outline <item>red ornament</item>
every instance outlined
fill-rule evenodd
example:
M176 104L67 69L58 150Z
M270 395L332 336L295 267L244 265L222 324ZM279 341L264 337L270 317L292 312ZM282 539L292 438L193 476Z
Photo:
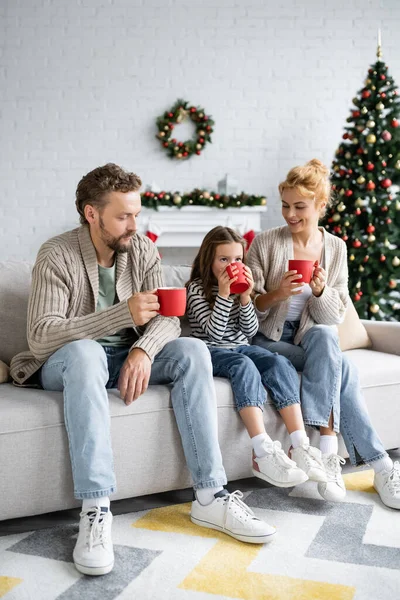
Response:
M346 172L344 171L346 170L340 169L339 171L339 175L342 176L344 176Z
M203 144L205 140L203 139L205 138L199 138L199 143Z
M359 301L361 298L360 294L358 293L357 292L354 296L354 301Z
M391 122L391 126L395 128L397 128L399 125L399 121L396 120L398 119L393 119Z
M349 134L347 132L345 133L344 133L342 137L343 139L347 139L349 138Z
M394 280L390 280L389 282L389 286L391 289L395 289L397 286L397 282Z
M188 152L184 152L183 155L185 157L189 156L188 155Z
M380 92L380 97L383 98L387 97L386 96L386 93L382 92L381 94Z
M353 170L352 169L348 169L348 173L350 176L353 172Z
M209 118L206 114L203 118L204 121L207 121Z
M351 112L353 113L352 114L354 118L358 118L360 115L360 111L356 110Z
M335 226L334 228L334 232L337 233L341 233L341 227L339 226Z
M382 166L385 167L387 166L387 163L384 161L382 161Z
M364 152L363 148L359 147L357 150L357 154L363 154Z
M345 195L347 197L349 197L353 195L353 191L351 190L346 190Z
M391 224L392 222L393 221L389 218L387 218L386 221L387 224Z
M383 262L386 260L386 256L385 255L381 255L380 257L380 261Z
M198 149L196 152L197 155L200 155L201 153Z
M166 149L169 145L169 143L168 142L164 142L163 145Z
M383 212L387 212L388 210L388 206L385 205L381 207L381 211Z
M359 208L357 208L355 212L355 213L358 217L361 213L361 209Z
M358 292L361 297L363 295L363 293L361 290Z
M169 129L172 130L174 129L174 125L173 124L169 124Z
M190 110L191 113L194 113L198 110L194 107L191 107Z
M381 80L385 80L386 78L387 77L383 74L381 74L380 77Z
M366 186L367 191L368 190L372 190L376 188L374 187L376 187L374 182L373 181L369 181Z
M391 186L392 185L392 181L388 178L386 178L380 182L381 187L385 188L385 189Z
M180 147L184 146L183 145L183 142L179 142L178 145Z
M210 125L207 125L206 128L206 130L210 132L212 129Z
M342 236L342 240L346 242L348 240L348 236L347 235L343 235L345 236Z
M220 195L219 194L215 194L215 196L214 196L216 200L219 200L220 199Z
M362 244L360 240L356 239L352 244L352 245L354 248L358 248L361 247Z
M174 138L171 140L173 144L176 144L177 142L178 141Z
M373 233L375 231L375 227L371 224L369 224L366 230L368 234L369 233Z
M371 93L369 90L364 90L362 93L362 98L364 98L365 99L370 97Z
M173 117L173 113L171 112L169 112L168 115L169 118L172 118Z
M368 262L369 258L369 255L367 255L364 257L364 261L362 262L366 262L364 263Z
M368 162L366 166L366 168L368 171L372 171L373 170L375 165L373 164L374 163Z

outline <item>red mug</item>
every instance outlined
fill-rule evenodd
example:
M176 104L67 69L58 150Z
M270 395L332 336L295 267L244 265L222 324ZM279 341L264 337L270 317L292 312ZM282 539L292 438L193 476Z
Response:
M236 276L237 280L230 286L230 292L233 294L240 294L246 291L249 287L244 269L244 264L240 262L235 262L227 266L226 271L230 279ZM234 274L232 270L233 267L237 267L239 273Z
M297 275L301 275L303 277L298 278L294 281L295 283L300 282L310 284L313 275L314 265L314 261L308 260L289 260L289 271L295 270L297 271Z
M159 314L166 317L177 316L182 316L185 314L186 306L186 288L166 287L157 288L156 294L160 305Z

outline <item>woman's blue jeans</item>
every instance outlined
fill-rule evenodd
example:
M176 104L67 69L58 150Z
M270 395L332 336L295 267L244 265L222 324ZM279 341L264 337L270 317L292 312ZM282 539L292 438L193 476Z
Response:
M300 403L299 390L299 383L297 373L289 361L284 357L257 346L243 345L234 348L210 347L214 376L226 378L230 381L238 411L245 407L252 406L262 407L266 399L266 389L268 390L276 408L279 410L295 403Z
M286 356L292 363L296 370L302 372L301 389L301 404L305 424L317 427L328 427L331 412L333 416L333 429L342 434L352 464L370 463L382 458L387 454L381 441L371 423L361 391L357 370L348 358L340 350L337 332L332 327L324 325L316 325L307 331L299 345L294 345L294 338L299 325L299 321L293 322L285 321L281 340L277 342L269 339L259 332L253 339L253 343L269 350Z
M40 373L41 386L46 390L63 391L65 423L68 436L75 497L80 499L107 496L116 491L110 432L109 403L106 388L116 387L121 368L129 352L129 348L103 347L94 340L82 340L69 343L54 353L43 366ZM190 471L195 489L221 486L227 482L218 441L217 410L210 355L206 346L202 341L190 338L180 338L166 344L156 356L151 368L150 384L170 384L172 404L181 438L187 464Z

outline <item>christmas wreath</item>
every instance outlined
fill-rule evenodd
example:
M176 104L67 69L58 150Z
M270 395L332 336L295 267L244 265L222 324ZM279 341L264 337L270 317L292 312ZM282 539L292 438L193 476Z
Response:
M193 191L182 193L176 191L174 192L161 191L156 193L151 191L146 191L141 194L142 203L143 207L156 210L161 206L166 206L180 208L193 205L217 208L221 209L246 207L253 206L265 206L267 202L265 196L257 195L251 195L243 193L228 195L199 189L194 189Z
M214 122L209 115L206 114L203 108L193 106L188 102L179 98L169 111L167 111L161 116L157 118L156 122L158 129L157 138L167 152L168 156L174 159L181 160L187 159L194 154L200 155L207 143L211 143L211 134L213 131ZM172 137L175 125L179 124L189 118L195 124L195 133L192 139L181 142Z

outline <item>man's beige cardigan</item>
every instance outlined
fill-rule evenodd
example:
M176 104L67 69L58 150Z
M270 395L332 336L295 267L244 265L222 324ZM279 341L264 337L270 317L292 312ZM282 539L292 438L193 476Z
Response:
M318 297L311 295L304 308L294 343L299 344L304 334L315 324L335 325L342 322L349 301L348 282L347 249L344 241L321 228L324 238L324 267L327 273L326 285L322 294ZM252 272L255 282L254 291L258 294L274 291L279 287L282 277L288 269L288 260L293 258L293 245L291 232L287 226L283 226L266 231L258 235L253 241L247 256L247 262ZM285 320L289 308L290 298L268 309L265 313L259 314L259 331L272 340L279 341L281 337Z
M147 237L137 234L133 238L128 253L118 254L116 258L116 289L119 302L113 306L96 312L99 289L98 266L95 248L92 242L88 226L84 225L49 240L40 248L32 274L32 284L28 307L27 339L30 351L18 354L11 362L11 375L17 384L22 384L39 369L56 350L73 341L84 339L97 339L114 334L124 328L134 328L139 337L132 347L141 348L152 359L166 344L180 335L179 319L158 316L143 327L135 327L127 302L132 293L154 289L163 285L160 261L157 249Z

